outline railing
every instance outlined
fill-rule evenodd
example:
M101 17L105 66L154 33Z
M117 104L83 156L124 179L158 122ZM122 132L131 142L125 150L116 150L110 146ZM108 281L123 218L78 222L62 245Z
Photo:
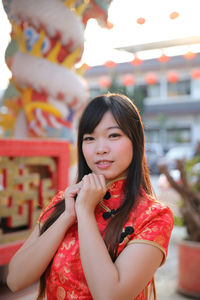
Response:
M157 97L148 97L144 99L145 106L146 105L159 105L166 104L183 103L200 102L200 98L195 98L188 95L183 95L185 96L173 96L165 98Z

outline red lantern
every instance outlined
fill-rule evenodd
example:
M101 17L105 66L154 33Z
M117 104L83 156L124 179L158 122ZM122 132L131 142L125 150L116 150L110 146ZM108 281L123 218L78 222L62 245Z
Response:
M179 17L179 13L175 11L170 14L170 19L174 20L175 19L178 17Z
M106 76L103 76L99 78L99 85L104 88L109 88L111 84L111 80L110 77Z
M84 63L84 68L86 72L88 70L92 67L88 65L89 64Z
M145 22L146 21L145 18L141 17L137 19L137 23L140 25L143 25Z
M147 73L145 77L145 80L148 85L153 85L157 83L157 77L155 73L151 72L149 73Z
M191 71L191 75L192 79L196 80L199 79L200 79L200 69L194 69Z
M126 74L128 75L124 75L122 81L125 86L130 86L134 85L135 81L135 79L132 74Z
M136 54L135 53L134 58L131 62L131 64L136 65L134 66L138 66L142 64L144 62L142 60L138 58Z
M112 61L106 61L104 65L108 68L114 68L116 65L116 63Z
M162 54L158 59L159 62L164 63L168 62L170 59L170 57L164 54Z
M184 56L185 59L190 60L194 59L196 56L196 54L192 52L188 51Z
M172 83L176 83L179 79L179 76L177 72L175 71L169 71L167 74L167 78L168 82Z
M108 21L107 22L107 29L109 29L109 30L113 28L114 27L113 23L112 23Z

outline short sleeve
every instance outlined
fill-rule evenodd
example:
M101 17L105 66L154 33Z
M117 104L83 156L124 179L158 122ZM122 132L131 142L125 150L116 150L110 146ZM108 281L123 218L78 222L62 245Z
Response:
M61 191L57 193L56 196L53 197L49 204L48 204L46 208L44 208L39 217L37 221L37 223L41 223L43 224L48 218L54 209L54 205L56 204L63 199L64 199L64 191Z
M142 213L140 218L137 219L138 226L135 227L135 233L129 243L144 243L152 245L160 249L163 253L163 260L161 264L164 264L167 255L169 242L174 223L173 215L169 207L163 205L159 203L155 203L146 211Z

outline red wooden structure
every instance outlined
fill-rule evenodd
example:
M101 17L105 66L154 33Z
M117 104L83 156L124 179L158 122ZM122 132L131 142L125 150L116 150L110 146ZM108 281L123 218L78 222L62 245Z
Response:
M12 161L13 158L28 157L32 158L35 157L40 157L42 162L42 156L45 160L47 158L51 158L55 161L56 169L54 176L56 182L55 183L54 190L56 191L65 189L68 183L69 173L69 159L70 157L69 144L67 141L57 140L43 140L29 139L25 140L5 139L0 139L0 164L2 159L6 157ZM16 251L20 248L23 243L24 239L23 238L19 239L20 235L16 234L16 241L14 237L16 232L10 234L8 233L5 234L6 238L5 239L2 230L0 233L0 265L7 264ZM33 226L33 214L34 200L29 198L27 202L28 206L28 228L27 232L32 230ZM23 214L23 206L19 204L17 214L19 215L18 218ZM7 218L7 223L12 225L12 215ZM7 207L12 206L12 199L8 199L8 203ZM7 179L3 179L3 185L6 191L6 180ZM0 195L4 192L5 196L5 191L2 191L3 186L0 191ZM40 194L40 184L38 187L38 194ZM1 170L1 175L3 176L4 171ZM19 184L19 191L21 188L22 184ZM0 201L0 209L3 211ZM8 237L12 235L12 238ZM20 175L20 169L19 172Z

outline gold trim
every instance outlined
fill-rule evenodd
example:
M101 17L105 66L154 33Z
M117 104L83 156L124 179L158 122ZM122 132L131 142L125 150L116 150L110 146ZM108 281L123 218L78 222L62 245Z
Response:
M99 205L107 211L110 212L111 210L106 206L101 202L103 201L99 202Z
M160 266L161 266L165 263L166 259L166 252L164 248L157 243L152 241L141 239L134 239L136 240L132 240L126 245L136 243L143 243L151 245L157 247L155 248L159 248L162 252L164 256L164 257Z
M145 300L148 300L149 298L149 292L148 285L147 285L144 290L144 296Z
M156 300L157 298L157 296L155 282L155 274L154 274L149 284L145 287L144 292L144 299L147 300L153 300L151 299Z
M127 178L125 177L127 176L121 176L121 177L114 179L110 181L106 184L106 188L108 189L114 182L119 181Z
M126 176L121 176L121 177L114 179L110 181L106 184L106 189L108 190L111 185L115 182L121 180L126 179ZM110 209L106 206L106 205L102 203L103 199L99 202L99 205L107 211L109 212L112 210ZM114 197L115 197L115 195L111 196ZM116 197L118 196L120 195L116 195Z

